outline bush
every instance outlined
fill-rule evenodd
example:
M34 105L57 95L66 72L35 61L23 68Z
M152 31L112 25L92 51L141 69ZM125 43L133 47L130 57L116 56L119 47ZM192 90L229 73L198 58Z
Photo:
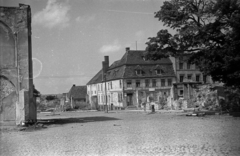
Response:
M90 104L85 102L76 102L74 108L75 109L86 110L90 110L91 108Z
M187 99L187 108L195 108L195 103L197 102L196 99Z
M46 109L47 108L45 104L39 103L37 103L37 110L41 110L42 111Z

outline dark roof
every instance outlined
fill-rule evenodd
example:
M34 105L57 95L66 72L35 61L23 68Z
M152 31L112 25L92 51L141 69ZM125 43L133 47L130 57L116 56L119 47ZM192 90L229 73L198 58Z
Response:
M145 78L171 76L175 76L173 68L172 63L169 58L164 58L160 60L154 61L149 60L145 61L143 58L143 55L145 51L134 51L130 50L125 53L121 59L116 61L108 68L107 73L107 81L124 78ZM100 70L86 85L100 83L102 82L102 70ZM160 75L157 75L155 71L157 69L161 69L165 72ZM138 75L136 74L136 70L140 70L142 71L142 75Z
M85 86L76 86L74 84L70 90L67 95L70 99L71 96L73 99L79 99L86 98L87 92L87 87Z
M110 69L115 68L118 66L125 65L146 65L163 64L172 64L172 63L169 58L163 58L159 60L155 61L149 60L144 60L143 57L145 51L130 50L126 52L121 59L122 60L115 61L110 67Z
M101 83L102 81L102 69L87 83L87 85L92 84Z

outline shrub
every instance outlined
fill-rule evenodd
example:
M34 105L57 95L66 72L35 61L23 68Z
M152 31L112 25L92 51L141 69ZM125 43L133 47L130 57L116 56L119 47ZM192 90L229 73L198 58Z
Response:
M225 92L226 94L226 103L221 103L223 104L223 108L227 108L225 109L229 108L229 111L232 112L240 112L240 89L234 88L227 88Z
M91 108L90 104L85 102L76 102L74 108L75 109L86 110L90 110Z

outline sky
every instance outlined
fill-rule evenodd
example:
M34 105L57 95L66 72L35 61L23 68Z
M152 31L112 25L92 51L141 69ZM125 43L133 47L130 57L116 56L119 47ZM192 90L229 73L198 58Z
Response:
M30 5L32 16L32 45L34 84L36 88L42 94L59 94L68 92L73 84L78 85L86 85L89 80L101 69L102 61L104 61L104 56L109 56L110 64L119 59L124 55L126 46L133 50L145 50L148 37L154 37L160 29L166 29L160 21L154 17L154 12L159 10L165 0L0 0L0 5L18 7L19 3Z

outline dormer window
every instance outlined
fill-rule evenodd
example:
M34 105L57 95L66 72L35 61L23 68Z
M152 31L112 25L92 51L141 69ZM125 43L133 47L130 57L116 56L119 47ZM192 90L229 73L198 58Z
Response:
M138 65L135 67L135 69L136 75L141 76L143 73L142 67Z
M138 75L142 75L142 70L138 70L140 69L136 70L136 74Z
M164 67L163 66L157 65L154 67L154 69L157 75L160 75L164 73L164 69L163 71Z
M157 69L155 70L157 75L160 75L164 73L165 72L161 69Z

